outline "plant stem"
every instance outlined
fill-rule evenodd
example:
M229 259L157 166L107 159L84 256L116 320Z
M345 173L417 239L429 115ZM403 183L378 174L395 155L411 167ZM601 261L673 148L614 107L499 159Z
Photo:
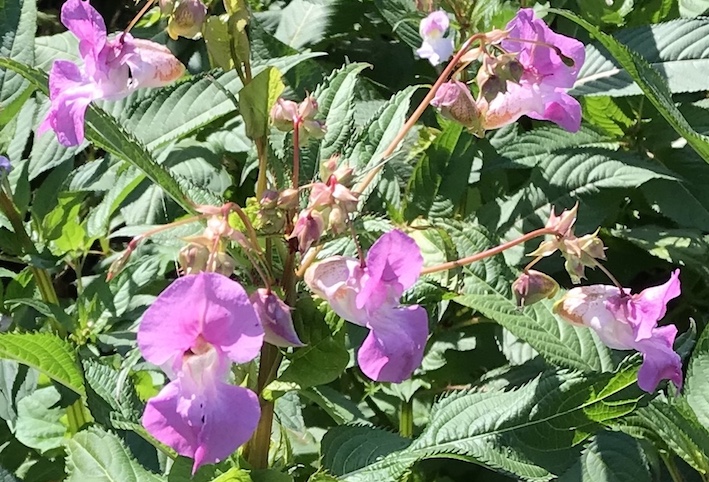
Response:
M259 165L258 170L258 176L256 188L256 197L259 201L267 187L267 154L265 142L265 137L260 137L254 140L256 146Z
M536 237L556 233L555 229L549 228L541 228L524 235L519 238L484 251L461 259L425 268L421 272L422 275L444 271L464 266L498 254L508 249L528 241Z
M147 0L145 4L142 8L131 21L128 25L124 31L124 33L128 33L155 2L155 0Z
M402 437L411 438L413 437L413 398L405 401L402 399L400 407L399 426L399 432Z
M293 158L292 185L292 188L298 189L299 181L299 172L300 168L299 163L299 147L300 137L299 131L301 124L299 117L295 123L294 121L293 142L294 149Z
M664 455L660 455L671 477L673 482L684 482L684 479L681 474L673 459L671 454Z

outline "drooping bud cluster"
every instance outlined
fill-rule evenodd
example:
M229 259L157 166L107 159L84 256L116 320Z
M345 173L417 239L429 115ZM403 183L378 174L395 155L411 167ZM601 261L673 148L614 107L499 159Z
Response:
M190 39L197 39L201 37L202 33L202 27L207 15L207 8L201 0L160 0L160 7L162 14L168 16L167 34L174 40L181 36Z
M320 139L324 137L326 129L324 123L315 119L318 113L318 105L314 97L308 96L300 104L289 100L279 99L273 107L270 113L271 120L274 126L280 131L287 132L294 130L297 125L298 139L299 146L305 145L310 138Z
M299 251L304 252L328 230L334 234L340 234L346 230L349 219L349 214L356 210L358 201L357 195L350 190L353 180L353 169L345 165L337 167L338 158L334 157L324 162L321 167L320 176L326 182L317 182L312 184L307 207L299 213L290 237L298 239Z

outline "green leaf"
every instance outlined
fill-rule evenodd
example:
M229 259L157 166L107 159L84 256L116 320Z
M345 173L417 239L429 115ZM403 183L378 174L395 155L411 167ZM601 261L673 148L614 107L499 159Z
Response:
M109 428L133 430L140 424L140 418L143 411L143 407L130 380L121 380L119 371L112 368L95 360L85 360L83 364L87 391L87 404L93 417L104 426Z
M604 431L597 434L592 441L584 450L579 461L559 478L559 482L632 482L648 480L652 479L647 458L642 448L634 438L621 433Z
M293 0L283 9L275 35L279 40L296 49L300 49L314 44L325 38L333 11L333 7L326 2L311 2L307 0Z
M614 99L608 96L587 96L580 99L583 112L583 118L595 127L600 129L607 134L616 138L622 137L627 129L633 124L633 120L625 114Z
M599 374L587 378L579 373L547 372L518 389L509 390L469 391L452 392L438 401L431 412L429 424L420 436L407 448L392 453L363 467L348 464L346 473L338 474L345 482L396 481L417 461L430 458L452 458L478 463L492 469L528 480L539 481L549 480L569 469L580 452L576 446L601 426L630 412L636 407L635 368L615 374ZM324 460L328 460L328 455L324 453Z
M244 120L247 136L252 139L256 139L265 136L268 131L269 113L272 107L276 102L285 87L281 79L281 73L275 68L269 67L254 77L251 82L242 89L239 95L239 108Z
M34 50L28 47L33 44L36 30L36 18L37 14L36 1L32 0L0 0L0 57L6 57L30 65L34 64ZM0 126L8 122L17 112L28 97L27 92L31 85L17 73L10 70L0 70Z
M25 397L32 393L36 390L38 376L38 372L16 362L8 360L0 360L0 418L14 425L17 415L17 403Z
M392 31L396 34L409 46L414 49L421 47L422 41L418 31L418 26L420 19L419 14L412 3L405 0L375 0L375 4L384 19L390 24Z
M27 446L43 452L57 448L62 445L67 428L59 421L66 411L58 404L61 398L60 393L52 385L38 390L21 400L18 404L18 416L15 428L15 434L18 440Z
M679 12L682 17L696 17L702 15L709 10L709 1L705 0L679 0Z
M85 394L82 374L76 360L76 355L72 346L67 342L54 335L46 333L28 333L18 334L13 333L0 335L0 358L14 360L36 369L61 384L81 395Z
M547 300L519 309L510 288L515 276L500 255L470 265L464 268L465 278L461 296L454 298L455 302L474 309L503 326L517 337L527 342L549 362L555 365L588 372L612 370L614 366L609 351L592 330L565 323L552 313L552 302ZM444 226L457 248L459 258L480 252L497 245L480 227L468 225L458 225L451 224Z
M621 30L613 35L616 40L641 56L655 69L668 84L671 93L707 91L707 84L701 74L709 67L709 19L679 19L669 22ZM643 94L643 92L626 70L602 47L591 45L586 47L586 60L579 73L572 95L589 95L622 96Z
M700 423L705 427L709 427L709 330L705 329L698 341L694 349L687 373L685 382L684 395L689 405L693 410Z
M413 219L418 216L452 217L456 208L468 186L468 181L473 164L473 159L476 152L476 138L463 129L462 125L455 123L448 123L441 134L437 137L419 160L409 181L406 196L405 212L408 219Z
M643 93L667 121L705 161L709 163L709 139L693 130L672 101L671 93L665 81L651 65L639 55L607 34L600 31L598 27L565 10L551 9L550 11L565 17L581 26L594 36L612 55L638 85Z
M68 476L66 482L164 482L163 478L148 471L138 464L120 439L115 435L95 427L77 434L66 442L67 459L66 460Z

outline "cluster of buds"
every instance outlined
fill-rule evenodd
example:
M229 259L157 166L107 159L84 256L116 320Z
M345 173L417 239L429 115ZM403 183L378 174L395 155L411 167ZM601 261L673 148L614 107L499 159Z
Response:
M167 34L174 40L181 36L190 39L197 39L201 37L202 26L207 16L207 8L201 0L160 0L159 5L162 14L168 17Z
M281 191L265 190L259 201L258 222L257 229L264 234L272 235L283 232L286 224L287 212L297 208L298 205L299 193L297 189L289 188Z
M544 229L554 232L551 238L543 241L537 249L529 254L538 258L549 256L558 250L565 259L565 268L574 284L578 284L585 276L585 267L595 268L600 265L598 261L605 259L604 246L602 241L598 236L598 230L594 233L579 237L575 236L573 229L577 218L578 202L572 209L563 211L560 215L556 215L553 209ZM519 306L529 305L546 298L553 298L559 288L555 280L545 274L535 270L525 269L513 284L512 289Z
M324 123L315 119L318 113L318 105L313 96L307 96L300 104L289 100L279 99L273 107L270 113L271 120L275 128L284 132L288 132L294 130L298 140L298 148L306 144L310 138L320 139L324 137L326 129Z
M337 166L338 158L334 157L325 161L321 166L320 176L323 181L312 184L307 207L299 214L290 237L298 240L299 251L304 252L314 243L318 241L327 229L334 234L340 234L346 230L349 219L349 214L357 210L358 196L350 190L353 180L353 169L346 166Z

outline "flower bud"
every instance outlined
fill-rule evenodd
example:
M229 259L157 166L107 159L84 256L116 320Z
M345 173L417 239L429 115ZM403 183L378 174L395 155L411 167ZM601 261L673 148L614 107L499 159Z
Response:
M286 210L296 208L299 202L299 189L287 188L289 189L285 189L279 193L277 204L278 208Z
M190 244L183 247L178 254L178 261L184 273L188 275L191 274L195 274L203 271L206 269L209 256L209 250L202 246L194 244Z
M8 158L4 156L0 156L0 178L2 178L2 176L6 175L12 170L12 166L9 159Z
M298 104L290 100L278 99L271 110L270 114L271 120L275 128L281 131L286 132L291 131L298 116Z
M215 257L215 262L214 271L224 276L229 277L233 274L236 265L236 261L232 257L227 254L223 252L218 252Z
M265 333L264 340L273 345L281 347L301 347L305 345L299 339L294 327L290 308L279 297L265 289L261 288L256 291L250 296L250 300L263 327Z
M450 81L441 85L437 91L435 96L431 103L434 107L438 108L442 116L460 123L470 129L479 129L480 125L480 112L467 85L458 81Z
M226 218L219 216L212 216L207 222L207 227L204 232L204 236L208 239L213 240L217 238L230 238L234 230L233 229Z
M570 230L576 221L578 211L579 203L577 202L572 209L563 211L559 216L556 215L553 207L550 215L545 227L553 230L560 236L565 236Z
M207 14L207 8L201 0L181 0L174 8L168 22L167 33L174 41L180 36L191 39L195 39L201 37L201 30Z
M277 191L269 190L265 190L262 195L259 201L260 207L264 209L275 209L278 205L280 197L279 193Z
M348 218L347 213L341 206L336 204L330 210L328 217L328 228L332 233L337 235L343 233L347 229L346 222Z
M159 3L159 7L161 11L162 15L171 15L174 9L174 0L160 0Z
M512 289L519 307L528 306L546 298L552 298L557 292L559 287L556 281L549 276L541 272L534 270L529 270L526 272L521 273L512 285Z
M324 220L322 216L319 212L312 209L308 209L301 212L290 236L289 239L298 238L299 250L302 253L308 250L312 244L318 241L324 232Z
M298 114L301 119L313 119L317 115L318 111L318 106L317 102L314 97L308 95L298 106Z
M301 121L299 133L299 144L302 148L311 138L318 139L322 139L325 135L327 129L324 123L320 121L305 119Z

